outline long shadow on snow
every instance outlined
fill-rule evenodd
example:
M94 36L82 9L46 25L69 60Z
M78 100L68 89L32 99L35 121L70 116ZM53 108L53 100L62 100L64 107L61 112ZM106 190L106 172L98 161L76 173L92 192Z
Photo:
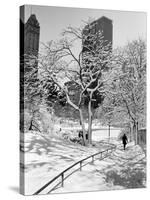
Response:
M42 135L43 139L44 140L38 139L35 137L37 136L33 136L30 143L27 147L24 148L28 150L23 151L26 153L27 152L31 152L33 150L35 151L32 153L38 153L36 154L41 155L43 153L43 149L44 149L44 153L49 154L51 152L51 148L54 148L55 146L54 142L51 141L47 138L43 136ZM29 143L28 141L27 143Z
M138 158L138 157L143 154L139 154L139 153L133 157L125 158L122 159L124 160L126 161L119 164L119 162L117 161L121 160L122 158L123 157L114 155L113 156L108 158L109 159L108 162L115 162L115 164L110 165L102 170L95 170L98 172L105 175L105 181L108 183L113 183L113 185L117 185L122 186L125 188L143 188L145 187L145 183L146 177L145 168L146 164L145 157L143 157L139 160L134 162L132 162L133 159ZM116 166L120 168L120 170L116 170ZM119 159L119 160L116 160L116 158Z
M142 171L138 169L133 169L129 167L125 169L124 169L119 172L113 171L114 170L109 171L105 174L106 176L105 181L108 183L113 183L113 185L117 185L122 186L125 188L144 188L145 186L143 182L143 181L145 178L145 173Z

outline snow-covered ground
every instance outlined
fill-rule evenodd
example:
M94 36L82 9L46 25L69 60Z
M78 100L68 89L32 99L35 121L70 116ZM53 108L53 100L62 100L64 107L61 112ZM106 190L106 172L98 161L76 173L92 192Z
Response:
M107 145L101 145L94 147L86 147L82 146L79 144L75 144L69 141L61 139L58 137L50 137L48 134L47 136L41 135L36 134L36 132L30 132L25 134L21 136L21 147L22 145L21 152L22 158L24 154L24 164L23 166L23 161L22 159L21 167L21 172L25 172L25 193L26 195L30 195L34 193L35 192L46 183L53 178L62 171L68 167L75 162L76 162L92 154L107 148L109 146ZM24 146L23 144L24 141Z
M24 146L23 143L23 134L21 140L21 153L22 157L24 156L24 166L22 160L21 167L21 173L25 172L25 194L30 195L34 193L49 181L65 169L76 162L92 154L102 150L108 148L108 145L104 144L100 144L93 147L85 147L78 144L74 144L69 141L61 139L59 137L39 135L34 132L24 134ZM137 147L130 145L125 152L121 149L117 149L117 150L112 156L102 161L95 161L94 164L91 164L84 167L81 172L79 171L73 174L65 180L65 188L59 188L51 192L57 193L64 192L88 191L99 190L119 189L126 188L123 184L115 184L115 180L111 180L115 176L118 180L119 173L124 174L123 169L127 171L129 166L132 177L132 171L137 171L133 169L142 167L138 160L144 159L144 155L140 147ZM97 136L101 133L96 131L95 134L93 132L93 138L94 136L96 141L101 139ZM49 187L43 191L44 194L50 191ZM143 162L143 171L145 167L145 161L141 161ZM110 170L116 174L111 174ZM117 135L119 132L113 133ZM116 141L117 146L119 141Z
M97 160L93 163L91 163L82 168L82 171L78 171L73 174L65 180L64 185L64 187L57 187L54 191L53 189L52 193L60 193L86 191L110 190L120 189L135 188L142 188L146 186L146 178L145 176L146 172L145 168L146 164L145 156L142 150L139 146L135 146L131 143L129 143L125 151L123 150L122 145L114 152L108 157L103 160Z
M107 139L109 137L109 133L108 128L106 129L94 130L92 134L92 140L95 141L99 141L105 139ZM110 133L110 137L112 138L116 138L117 140L120 132L120 129L111 128Z

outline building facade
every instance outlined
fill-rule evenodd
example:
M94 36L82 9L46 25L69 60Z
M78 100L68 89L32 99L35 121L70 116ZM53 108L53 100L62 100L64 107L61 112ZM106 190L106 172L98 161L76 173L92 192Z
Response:
M39 23L36 18L35 14L32 14L29 18L25 24L24 29L25 33L24 38L24 53L30 55L38 56L39 46L40 29L40 27Z
M96 31L96 32L100 30L101 32L102 30L102 34L104 38L102 39L104 39L104 43L107 45L109 43L111 43L112 46L113 40L113 27L112 20L111 20L108 18L104 16L102 17L97 20L93 22L91 22L95 25Z
M102 16L102 17L85 26L83 30L83 38L85 38L83 42L83 52L88 50L84 47L87 42L89 43L89 36L87 39L86 36L88 36L93 35L99 32L101 32L103 39L103 45L107 45L110 44L110 48L112 49L113 37L113 25L112 20L104 16ZM96 38L97 42L96 40L97 46L99 43L98 38Z

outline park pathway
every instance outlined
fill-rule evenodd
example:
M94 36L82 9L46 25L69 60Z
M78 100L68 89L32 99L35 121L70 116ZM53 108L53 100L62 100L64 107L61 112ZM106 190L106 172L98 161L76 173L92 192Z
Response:
M25 157L20 164L21 168L21 175L24 176L26 184L25 185L25 194L28 195L33 194L41 188L48 182L58 175L64 170L73 164L87 157L103 150L107 149L110 145L106 143L100 143L96 142L94 146L89 147L85 147L78 144L74 144L74 143L64 139L60 139L59 137L49 137L48 135L36 134L34 132L30 132L22 135L20 145L21 152L22 158ZM48 189L43 191L39 194L45 194L53 187L53 183L51 186L45 189ZM25 159L25 164L24 162ZM56 182L57 185L57 180Z
M133 145L133 143L129 143L126 150L124 152L122 145L120 144L115 152L114 152L108 157L103 160L97 160L93 162L95 163L91 163L82 168L82 171L78 171L74 173L64 181L64 187L62 187L58 186L55 190L51 191L51 193L58 193L75 192L106 190L120 189L133 188L138 188L145 187L146 174L146 162L145 155L141 147Z

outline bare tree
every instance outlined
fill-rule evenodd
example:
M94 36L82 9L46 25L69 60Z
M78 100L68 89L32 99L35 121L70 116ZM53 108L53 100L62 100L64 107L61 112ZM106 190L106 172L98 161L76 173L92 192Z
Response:
M93 111L92 106L93 102L97 101L97 97L96 93L102 94L106 93L103 86L106 81L105 77L110 64L111 56L111 44L109 44L104 41L102 33L99 31L95 32L94 33L91 24L87 24L84 29L80 28L74 28L70 26L62 32L63 37L60 41L56 42L51 42L45 46L46 50L46 54L41 58L41 72L42 76L50 77L56 85L61 88L64 93L66 97L67 103L79 112L80 120L82 128L83 134L83 139L84 145L92 143L92 125ZM70 91L67 84L65 84L70 81L79 87L78 92L79 95L78 102L72 102ZM86 133L84 121L85 121L83 114L83 105L86 97L88 104L88 142L86 139Z
M137 144L137 135L139 126L144 126L146 119L145 121L146 115L146 46L144 41L140 39L131 42L126 46L120 50L117 50L117 53L115 55L115 59L112 78L110 79L112 82L109 86L110 91L113 91L114 93L113 97L114 99L113 105L114 109L114 114L116 111L124 114L124 118L121 119L131 124L131 128L133 129L133 133L135 141L135 144ZM115 86L112 88L113 84Z
M46 129L44 129L44 122L41 116L44 114L48 117L53 112L52 107L53 109L53 104L58 100L59 96L59 90L57 86L51 80L41 76L38 67L38 59L36 56L32 55L24 55L23 61L21 66L23 70L21 74L22 75L21 80L21 102L23 115L22 116L23 121L22 124L22 130L35 130L44 133ZM47 115L45 111L45 110L47 110ZM27 118L26 116L27 113Z

